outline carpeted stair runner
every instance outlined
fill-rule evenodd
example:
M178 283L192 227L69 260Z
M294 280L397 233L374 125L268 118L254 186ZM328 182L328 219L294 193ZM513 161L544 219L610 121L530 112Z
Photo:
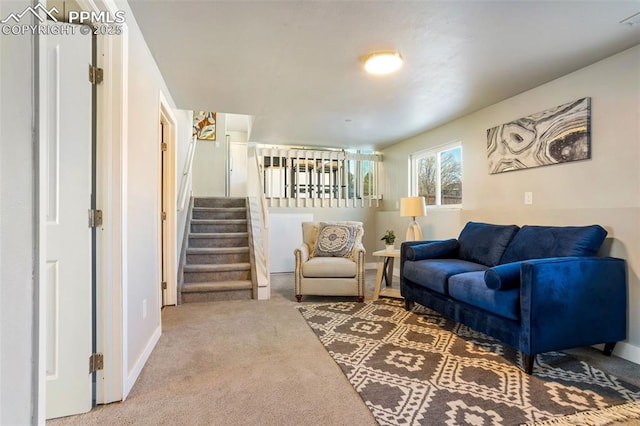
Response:
M252 287L246 200L242 198L195 198L190 225L183 276L182 303L224 300L252 299Z

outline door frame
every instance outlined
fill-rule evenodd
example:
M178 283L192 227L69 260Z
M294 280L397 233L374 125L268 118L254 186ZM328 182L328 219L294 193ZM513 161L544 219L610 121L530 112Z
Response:
M97 138L96 166L97 170L97 208L103 211L103 226L97 231L97 279L96 328L97 352L104 354L104 368L97 372L96 403L101 404L124 400L130 389L124 389L128 379L127 322L127 301L125 296L128 291L127 271L128 267L127 225L128 149L128 110L127 103L128 81L128 26L124 22L122 34L115 36L97 36L97 66L104 70L104 81L97 86L96 134ZM80 7L87 11L108 11L113 14L120 9L113 0L77 0Z
M158 246L160 251L158 259L162 259L162 251L164 245L165 253L164 257L167 287L165 293L165 298L163 299L162 290L159 285L160 295L160 304L165 306L177 304L177 288L176 219L177 202L176 189L176 162L177 120L170 106L162 92L159 92L159 113L158 124L162 123L164 134L163 140L167 145L167 151L165 151L165 162L162 161L162 150L157 150L160 153L158 163L163 170L159 170L163 180L158 191L164 191L158 198L160 204L164 198L166 206L166 231L163 242L161 231ZM161 204L157 210L161 212L163 207ZM163 277L161 269L158 276ZM163 268L162 261L159 268ZM162 140L159 135L158 140ZM162 219L160 222L162 227Z

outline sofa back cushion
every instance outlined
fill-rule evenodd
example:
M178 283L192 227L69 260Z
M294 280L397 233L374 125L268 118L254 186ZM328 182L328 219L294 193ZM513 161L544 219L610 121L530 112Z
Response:
M459 247L459 259L482 264L489 267L497 265L500 261L505 250L514 236L518 232L519 227L515 225L500 225L472 222L468 222L458 237Z
M500 263L507 263L531 259L572 256L595 256L605 239L607 231L599 225L589 226L567 226L563 227L545 226L523 226L510 243L501 259Z

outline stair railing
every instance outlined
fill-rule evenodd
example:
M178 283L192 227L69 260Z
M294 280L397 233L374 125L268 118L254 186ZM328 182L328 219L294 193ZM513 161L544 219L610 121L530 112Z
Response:
M262 173L260 171L260 165L255 144L248 144L248 157L247 192L249 203L249 210L251 217L254 256L256 269L256 278L258 290L258 299L269 299L270 295L269 276L270 278L269 255L269 225L268 210L266 200L263 191Z
M178 211L183 211L185 207L186 201L188 198L188 190L192 177L193 160L195 155L196 141L196 137L193 137L190 143L182 175L179 194L178 199L178 205L177 207Z

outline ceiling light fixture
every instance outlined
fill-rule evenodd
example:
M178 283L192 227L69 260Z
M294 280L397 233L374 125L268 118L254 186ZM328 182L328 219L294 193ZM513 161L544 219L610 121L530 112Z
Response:
M402 66L403 60L402 56L397 52L378 52L368 55L365 59L364 67L367 72L371 74L388 74L397 70Z

